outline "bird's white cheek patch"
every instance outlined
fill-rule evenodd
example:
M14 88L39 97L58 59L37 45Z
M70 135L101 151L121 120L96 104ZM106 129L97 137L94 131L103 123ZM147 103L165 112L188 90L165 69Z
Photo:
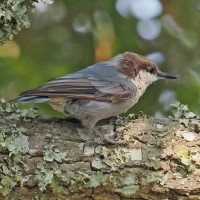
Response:
M153 74L151 74L148 72L144 70L141 70L134 80L134 82L138 85L145 85L146 87L153 82L157 80L158 80L157 76Z
M133 79L132 78L132 82L137 88L137 92L138 90L137 95L136 93L138 100L139 98L145 91L148 86L153 82L157 80L157 79L156 75L153 75L143 70L141 70L137 76Z

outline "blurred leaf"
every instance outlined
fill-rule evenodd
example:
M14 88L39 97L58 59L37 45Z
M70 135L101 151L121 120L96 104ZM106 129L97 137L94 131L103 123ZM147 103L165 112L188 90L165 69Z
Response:
M14 41L10 41L8 42L2 46L0 46L0 57L5 57L18 58L20 55L20 48L18 44Z

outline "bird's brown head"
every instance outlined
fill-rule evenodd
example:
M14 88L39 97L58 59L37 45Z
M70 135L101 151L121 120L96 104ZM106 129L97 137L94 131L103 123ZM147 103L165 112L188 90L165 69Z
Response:
M120 54L112 58L112 61L115 62L115 65L119 70L123 74L132 79L134 79L139 76L144 79L148 83L147 84L162 78L172 79L176 79L176 77L162 72L159 70L155 63L154 63L149 59L141 55L134 53L128 52L124 52L126 53Z

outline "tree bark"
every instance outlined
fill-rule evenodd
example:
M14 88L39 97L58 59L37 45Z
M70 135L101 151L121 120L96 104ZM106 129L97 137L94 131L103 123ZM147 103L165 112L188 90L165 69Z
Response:
M105 120L98 125L103 127L103 129L123 134L122 140L129 143L126 145L88 145L87 142L97 139L94 134L83 129L80 123L72 119L46 119L38 116L34 109L28 110L21 110L15 105L2 101L0 108L0 162L0 190L1 194L0 199L4 200L11 199L19 200L42 199L55 200L59 199L72 200L114 200L145 199L161 200L174 199L184 200L193 199L199 199L200 193L200 137L199 132L198 119L189 120L189 126L181 125L177 120L169 119L155 119L144 116L130 116L126 118L117 118L113 120Z

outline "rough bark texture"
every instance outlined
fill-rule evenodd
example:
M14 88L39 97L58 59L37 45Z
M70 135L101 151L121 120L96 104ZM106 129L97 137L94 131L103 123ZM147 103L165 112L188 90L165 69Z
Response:
M80 123L69 119L46 119L37 116L36 110L21 110L3 100L0 109L0 189L1 195L0 199L31 200L29 199L70 200L109 200L152 199L158 200L177 199L181 200L192 199L199 199L200 195L200 150L199 119L191 115L189 120L183 119L185 125L180 125L180 120L164 119L153 119L142 116L123 118L117 118L113 120L106 120L100 124L104 129L110 131L115 130L118 134L123 133L122 139L128 142L127 146L113 145L87 145L86 142L95 139L95 135L81 128Z

